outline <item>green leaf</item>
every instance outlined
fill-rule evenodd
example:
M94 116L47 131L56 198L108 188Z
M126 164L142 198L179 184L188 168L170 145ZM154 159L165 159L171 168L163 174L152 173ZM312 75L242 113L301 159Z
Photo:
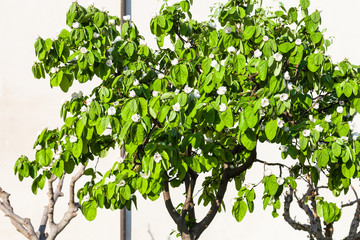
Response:
M101 118L98 118L97 122L96 120L96 130L99 135L101 135L107 128L110 122L110 120L109 116L105 116Z
M247 129L242 135L241 133L241 142L244 147L248 150L251 151L256 147L257 140L257 136L256 135L251 129Z
M342 164L341 171L342 169L342 174L347 178L352 178L354 174L356 169L354 164L350 161L346 161L348 162Z
M227 108L226 111L225 111L220 114L220 118L222 122L223 122L225 126L230 128L233 127L234 123L233 114L231 110L231 108Z
M250 105L246 107L244 111L245 117L245 119L249 128L254 128L258 122L259 121L258 117L258 113L255 113L254 108Z
M299 140L300 148L301 150L305 150L307 148L309 140L309 138L305 137L301 134L300 135Z
M101 27L103 23L105 18L105 14L103 12L99 11L95 13L94 18L94 23L97 27Z
M53 153L51 149L50 148L46 148L41 150L36 153L36 159L41 165L45 167L49 166L52 161L53 155Z
M310 4L310 0L300 0L300 5L302 9L307 9L308 8Z
M279 47L279 51L283 53L287 53L288 52L295 47L295 43L285 42L286 43L282 43Z
M275 138L277 131L278 126L277 125L277 120L275 119L276 120L272 120L267 123L266 122L265 131L266 137L271 141Z
M79 139L78 140L78 141L74 143L72 148L72 152L74 156L74 157L79 158L82 152L83 146L83 142L81 138Z
M217 31L211 31L209 37L209 44L211 48L215 48L216 47L218 42L218 38ZM211 63L211 60L210 61Z
M246 214L247 210L247 205L245 201L238 201L236 202L235 202L233 207L232 210L232 214L238 222L242 221Z
M268 63L266 60L262 60L258 65L257 68L259 72L260 81L261 80L263 81L266 80L267 75Z
M250 26L246 27L246 28L244 32L244 39L248 40L249 39L254 35L256 28L255 26Z
M331 147L332 153L335 155L333 156L339 157L341 154L341 147L338 143L334 142L333 142Z
M190 8L190 5L188 1L185 0L180 2L180 6L184 12L188 12Z
M319 152L317 156L317 160L318 166L322 168L326 167L329 160L329 154L327 149L323 149L320 151Z
M93 200L86 202L82 203L81 208L81 210L83 214L88 221L91 221L95 219L97 214L97 204L95 200Z
M269 195L273 197L276 193L278 189L279 185L278 185L276 176L275 175L271 175L271 176L265 178L265 188L269 194Z
M63 79L64 74L63 71L60 71L54 75L51 80L51 82L50 80L52 86L59 86L61 83Z

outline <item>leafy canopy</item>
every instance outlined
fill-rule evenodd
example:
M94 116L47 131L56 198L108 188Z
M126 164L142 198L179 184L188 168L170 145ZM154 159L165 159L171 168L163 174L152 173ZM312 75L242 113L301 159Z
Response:
M232 211L235 218L240 222L248 211L254 211L255 186L246 184L246 171L256 161L257 142L268 142L281 145L281 156L293 165L288 171L277 176L268 172L262 176L264 208L271 205L275 218L280 207L279 197L285 187L290 186L295 189L300 176L308 175L316 186L321 172L326 174L328 187L335 196L348 191L352 178L358 178L360 173L359 157L360 145L358 134L352 131L350 122L360 109L359 75L358 67L345 60L335 65L326 53L330 43L319 29L321 19L319 11L308 13L309 0L301 0L299 6L272 12L256 6L252 0L232 0L218 8L209 22L196 22L189 11L192 1L184 0L173 5L164 4L157 15L150 22L151 31L156 37L158 49L154 50L143 43L135 24L127 18L119 29L122 20L92 6L85 8L76 3L72 4L67 14L67 24L72 30L63 29L57 39L38 39L35 43L35 51L39 61L33 65L34 77L41 78L50 75L50 84L67 92L75 80L85 84L96 76L102 80L88 97L77 93L61 107L61 115L65 123L59 130L44 129L34 144L37 149L35 160L30 161L24 155L17 160L14 170L20 180L29 176L34 179L32 189L34 193L43 188L46 179L53 174L60 178L66 173L72 173L76 165L85 165L97 158L103 158L111 148L124 148L126 153L109 171L101 173L92 168L86 169L86 174L93 177L78 191L83 213L88 220L94 220L97 207L113 209L130 208L132 202L136 204L136 191L146 198L156 200L169 184L175 188L202 174L206 174L197 204L207 206L222 198L219 193L225 182L234 180L238 195ZM335 204L318 199L319 215L329 222L337 220L341 214ZM197 226L195 219L186 218L189 227ZM171 46L164 44L166 38L170 38Z

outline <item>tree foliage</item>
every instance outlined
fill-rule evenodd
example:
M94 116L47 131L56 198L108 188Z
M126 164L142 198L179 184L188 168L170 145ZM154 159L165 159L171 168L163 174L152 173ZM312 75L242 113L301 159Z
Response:
M316 187L322 172L327 179L327 186L335 196L348 192L352 179L360 176L359 164L360 144L357 133L353 132L350 123L360 108L359 77L358 68L347 60L335 64L326 53L330 43L319 29L321 19L319 11L309 13L309 0L301 0L299 6L288 9L281 5L279 10L271 12L249 0L232 0L216 9L208 22L199 22L193 19L190 10L192 0L185 0L171 5L165 3L150 23L151 32L156 36L158 50L153 50L145 44L135 25L127 16L124 21L92 6L85 8L76 3L71 4L66 21L71 30L63 29L57 39L38 39L35 43L35 52L39 60L32 68L35 78L44 78L49 74L51 87L59 87L67 93L74 81L85 83L97 77L102 80L89 96L77 93L60 108L64 124L60 129L44 129L35 142L36 154L34 161L22 156L15 163L15 172L21 180L27 177L34 178L32 189L35 194L53 174L60 179L64 173L72 173L76 165L87 165L89 161L105 157L109 150L123 148L126 154L107 171L102 173L88 167L84 173L93 177L78 192L82 212L88 220L94 220L98 208L120 209L136 203L136 192L151 200L155 200L163 193L166 206L183 239L198 239L220 209L228 183L233 180L239 195L231 209L235 219L240 222L247 212L253 212L256 185L246 185L246 172L253 164L264 163L256 157L258 142L267 142L280 145L281 157L294 165L281 175L265 172L261 182L264 186L263 207L273 207L272 215L276 217L280 208L280 197L285 188L297 189L297 179L307 176ZM330 223L338 220L341 212L336 205L319 198L316 202L319 217ZM197 205L211 206L205 219L195 219L193 193L198 175L205 175ZM181 208L176 209L172 204L169 189L185 185L185 201ZM164 39L169 39L172 46L167 46Z

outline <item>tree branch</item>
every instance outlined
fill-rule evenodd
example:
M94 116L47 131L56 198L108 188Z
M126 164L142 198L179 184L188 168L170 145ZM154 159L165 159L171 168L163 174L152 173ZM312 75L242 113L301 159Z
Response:
M13 208L11 205L9 198L10 194L4 191L0 187L0 200L1 198L0 205L0 209L4 212L5 216L9 217L11 221L11 223L15 226L16 230L22 234L27 238L31 240L38 240L38 237L37 237L30 219L26 218L23 218L14 213Z

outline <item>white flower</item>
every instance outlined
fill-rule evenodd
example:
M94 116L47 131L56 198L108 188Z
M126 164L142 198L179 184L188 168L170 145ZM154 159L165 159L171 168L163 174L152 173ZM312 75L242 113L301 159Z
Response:
M276 179L278 180L277 181L278 185L282 185L284 183L284 179L280 177Z
M118 36L114 39L113 43L116 43L122 40L121 37L122 36Z
M86 101L86 105L89 106L93 100L92 98L87 98Z
M184 91L186 94L190 94L192 92L193 88L192 88L187 85L184 87Z
M107 112L109 114L107 115L113 116L111 115L115 115L116 111L115 107L110 107Z
M133 90L132 89L129 93L129 97L134 98L136 95L135 91Z
M316 125L315 128L316 131L321 132L323 131L323 127L319 126L321 125Z
M133 82L134 87L135 86L138 86L140 84L139 81L140 80L135 79Z
M112 60L107 60L106 63L107 66L110 67L112 66Z
M90 200L90 196L89 195L85 195L84 197L83 195L82 202L86 202Z
M123 180L121 180L117 185L118 187L122 187L125 186L126 182Z
M56 67L52 67L50 70L51 73L54 74L58 72L60 70Z
M352 135L352 138L355 142L359 137L359 133L358 132L354 132Z
M202 96L199 94L199 91L200 90L196 89L194 91L194 96L197 100L198 99Z
M256 58L260 58L262 56L262 52L258 49L256 51L255 49L254 56Z
M316 119L312 116L314 115L309 115L309 120L312 122L316 122Z
M266 42L269 40L269 37L265 35L264 37L263 35L263 41Z
M120 158L119 156L117 160L119 163L123 163L124 162L124 158L120 156Z
M282 128L284 125L284 121L280 119L278 119L277 124L279 128Z
M92 1L89 5L89 7L94 7L95 3L93 2Z
M291 78L288 71L287 70L284 74L284 79L288 81L291 79Z
M286 101L288 99L289 95L285 93L282 93L280 96L280 100L282 101Z
M177 103L173 105L172 106L173 110L177 112L180 111L180 105L181 104Z
M264 173L265 176L271 176L272 174L272 173L271 169L266 169Z
M259 113L261 117L265 116L266 115L266 111L264 109L260 109Z
M264 97L261 101L261 107L264 107L268 106L270 102L269 103L269 99L265 98Z
M232 31L231 27L226 27L224 30L224 31L226 34L230 34Z
M100 36L99 35L97 32L93 32L93 38L96 39Z
M163 79L164 78L164 74L160 73L158 75L158 79Z
M191 47L191 43L185 43L184 46L185 49L189 49Z
M223 103L221 105L220 103L219 109L220 107L219 111L222 112L226 111L227 110L227 106Z
M148 179L149 177L149 175L143 172L140 172L140 176L145 179Z
M220 64L225 67L226 59L222 59L224 60L221 60Z
M151 17L153 18L157 17L157 12L153 12Z
M331 123L331 115L326 115L325 117L325 121L329 123L330 121Z
M115 20L114 19L110 19L109 21L109 25L115 25Z
M287 132L291 129L289 127L285 127L284 130L284 132Z
M176 89L174 92L175 95L178 95L180 91L179 89Z
M86 106L82 106L80 110L82 112L86 112L87 111L87 107Z
M278 62L282 60L283 56L283 55L279 53L275 53L273 56L276 61Z
M138 122L140 119L140 115L138 114L134 114L134 116L133 114L131 118L133 122Z
M153 98L154 97L157 97L159 93L159 92L154 90L152 93Z
M219 63L215 60L214 59L211 63L211 67L215 68L218 64Z
M218 88L217 93L219 95L224 95L226 93L227 89L225 86L222 86Z
M340 138L343 139L341 140L348 141L348 137L346 136L344 136Z
M229 53L233 53L237 50L232 46L231 46L227 48L227 50Z
M117 101L112 104L115 106L116 106L120 103Z
M252 184L249 183L245 185L246 189L251 190L252 188Z
M314 109L319 109L319 103L314 103L313 106Z
M112 53L114 49L115 48L109 48L107 51L110 53Z
M72 93L71 97L73 98L71 99L75 99L74 100L79 98L79 97L78 93L74 92L75 93Z
M35 148L35 150L39 151L40 149L41 151L42 147L41 145L37 145Z
M55 154L54 157L55 160L59 160L60 158L60 154Z
M287 87L289 90L293 90L293 83L289 82L287 85Z
M214 54L212 52L209 56L210 59L213 59L214 58Z
M342 106L338 106L336 110L339 114L343 113L343 109L344 110Z
M81 91L78 92L78 97L81 98L83 97L83 92Z
M87 49L85 47L81 47L80 52L84 54L87 53Z
M297 46L301 45L302 42L301 39L297 39L296 38L295 43Z
M78 22L74 22L72 25L73 28L75 29L79 28L79 23Z
M201 155L202 153L202 151L199 147L197 150L196 148L196 153L197 155Z
M76 136L70 136L69 142L70 141L72 143L74 143L78 140Z
M130 15L127 15L123 16L123 18L124 21L128 21L132 18L131 17Z
M310 130L306 129L305 130L304 129L302 133L304 137L309 137L310 135Z
M176 58L172 60L171 63L173 65L177 65L178 63L178 59Z
M345 102L341 100L340 102L339 100L339 103L342 107L345 103Z
M216 28L216 24L213 22L209 22L209 26L212 28Z
M157 152L156 152L153 157L155 162L158 163L162 160L162 156Z

